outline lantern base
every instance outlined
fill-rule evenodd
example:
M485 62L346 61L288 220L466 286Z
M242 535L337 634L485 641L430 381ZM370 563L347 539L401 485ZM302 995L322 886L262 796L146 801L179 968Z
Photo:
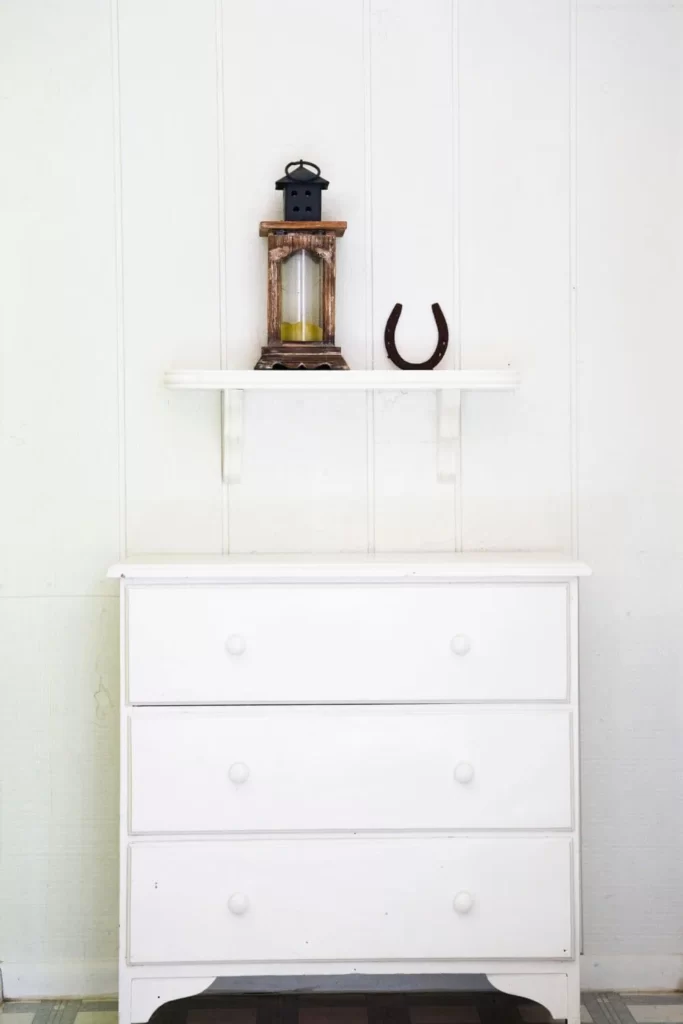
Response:
M301 345L288 344L267 346L262 348L261 356L255 367L256 370L350 370L342 355L339 347L327 344L305 343Z

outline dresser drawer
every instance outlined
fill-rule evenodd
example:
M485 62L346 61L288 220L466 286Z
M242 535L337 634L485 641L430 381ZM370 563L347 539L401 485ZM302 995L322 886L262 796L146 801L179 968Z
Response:
M129 957L131 963L246 961L532 958L566 958L571 956L571 840L562 838L351 838L143 843L131 847Z
M564 584L481 584L410 585L353 584L132 586L127 591L127 679L130 703L336 703L341 702L561 700L568 694L567 589Z
M537 709L498 711L402 706L394 707L179 709L136 708L131 715L131 831L136 832L301 831L506 828L513 829L568 828L572 827L570 713Z

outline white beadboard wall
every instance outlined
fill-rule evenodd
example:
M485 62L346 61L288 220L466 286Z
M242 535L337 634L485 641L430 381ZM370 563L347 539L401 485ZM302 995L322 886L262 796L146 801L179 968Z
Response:
M580 553L596 574L582 585L584 868L584 980L590 987L676 987L683 978L683 720L680 635L683 610L683 429L678 391L683 367L683 3L658 0L249 0L5 0L0 6L0 328L3 354L0 581L2 721L0 744L0 967L6 996L95 994L115 988L117 777L117 596L103 573L119 555L143 552L543 549ZM331 181L325 212L350 222L339 248L338 334L352 368L384 367L383 324L395 301L403 302L400 344L413 359L430 352L436 335L429 304L439 301L452 329L448 367L520 369L520 393L464 396L457 480L436 481L435 399L431 394L247 395L243 480L227 488L219 476L219 396L165 391L160 381L166 368L247 368L255 361L265 328L265 257L257 222L280 213L273 182L288 159L315 158Z

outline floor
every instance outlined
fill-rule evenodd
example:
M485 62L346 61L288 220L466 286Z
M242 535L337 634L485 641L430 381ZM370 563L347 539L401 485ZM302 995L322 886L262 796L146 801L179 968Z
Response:
M503 995L478 994L449 996L419 995L326 997L228 996L185 1000L173 1010L167 1007L155 1015L155 1024L508 1024L540 1024L549 1020L547 1013L537 1005ZM683 1024L683 994L643 995L611 993L585 993L582 1002L582 1024ZM10 1001L0 1005L0 1024L117 1024L117 1003L113 1000L29 1001Z

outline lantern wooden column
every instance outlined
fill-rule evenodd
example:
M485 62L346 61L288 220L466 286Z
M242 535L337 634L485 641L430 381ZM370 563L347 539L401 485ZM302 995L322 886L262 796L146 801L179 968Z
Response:
M256 369L319 369L344 370L348 368L335 339L336 238L342 236L346 229L346 222L305 221L272 221L260 223L260 236L268 238L267 345L262 350ZM284 261L297 252L308 252L320 261L322 278L321 289L321 329L322 337L320 341L284 340L282 336L283 311L282 306L282 268Z

